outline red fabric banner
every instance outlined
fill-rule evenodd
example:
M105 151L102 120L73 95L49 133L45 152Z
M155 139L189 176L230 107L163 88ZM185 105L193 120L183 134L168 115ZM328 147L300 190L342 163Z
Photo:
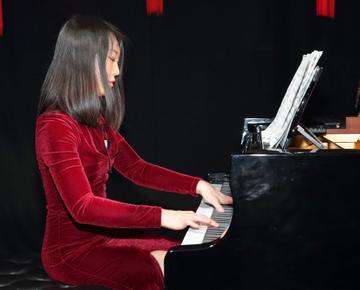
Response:
M334 18L335 18L335 0L316 0L316 15L319 16Z
M158 16L162 15L163 13L164 6L163 4L163 0L146 0L146 10L148 15L154 14Z
M2 4L2 0L0 0L0 36L3 36L3 15Z

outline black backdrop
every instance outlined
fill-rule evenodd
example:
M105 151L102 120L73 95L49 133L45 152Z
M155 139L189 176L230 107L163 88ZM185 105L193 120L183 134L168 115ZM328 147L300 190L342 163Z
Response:
M359 43L358 0L336 1L336 16L334 20L315 16L315 0L211 1L197 0L165 1L164 16L146 16L145 0L119 0L87 1L3 0L4 36L0 38L1 154L0 254L40 249L45 212L45 202L34 153L34 128L39 90L52 56L57 34L64 21L74 13L95 14L117 25L131 39L126 54L125 80L127 100L127 113L121 132L144 159L172 169L206 178L207 172L228 171L230 154L239 148L243 117L271 117L275 115L286 89L304 53L310 52L315 49L324 51L321 61L324 71L319 84L305 111L305 118L310 120L319 117L339 118L356 114L354 107L359 75ZM148 200L144 196L147 191L130 184L114 172L108 189L113 198L135 202L161 203L170 206L193 207L196 202L156 193Z

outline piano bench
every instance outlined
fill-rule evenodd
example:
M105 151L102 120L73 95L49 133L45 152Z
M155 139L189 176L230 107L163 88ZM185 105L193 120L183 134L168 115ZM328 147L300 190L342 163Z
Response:
M89 285L68 285L54 280L49 277L43 269L41 263L39 254L31 254L31 255L20 257L14 257L0 258L0 290L5 289L45 289L57 290L70 288L75 290L109 290L109 288Z

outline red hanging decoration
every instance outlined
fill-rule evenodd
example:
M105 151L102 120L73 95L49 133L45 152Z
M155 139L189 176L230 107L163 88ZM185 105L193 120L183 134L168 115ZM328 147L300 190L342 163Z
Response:
M162 15L164 9L163 0L146 0L146 10L148 15L154 14L158 16Z
M2 4L2 0L0 0L0 36L3 36L3 17Z
M316 15L319 16L326 17L335 18L335 0L316 0Z

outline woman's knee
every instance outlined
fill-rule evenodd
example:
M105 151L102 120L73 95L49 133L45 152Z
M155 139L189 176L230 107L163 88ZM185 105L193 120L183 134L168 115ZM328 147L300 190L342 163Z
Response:
M162 250L155 250L150 253L155 259L158 263L161 269L163 276L164 274L164 261L166 253L166 251Z

